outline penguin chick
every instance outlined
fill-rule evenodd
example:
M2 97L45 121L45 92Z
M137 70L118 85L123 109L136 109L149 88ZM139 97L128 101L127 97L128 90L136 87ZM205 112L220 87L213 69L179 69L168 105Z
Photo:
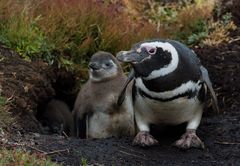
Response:
M89 65L89 79L82 87L79 93L75 102L73 113L75 121L76 136L82 138L105 138L113 136L119 137L120 136L129 136L134 134L134 123L133 110L130 91L129 89L127 90L126 97L122 104L118 105L117 102L118 97L127 78L123 73L122 69L116 58L111 54L107 52L99 51L92 56Z
M186 132L180 139L175 142L175 146L183 149L187 149L191 147L203 148L204 144L203 143L196 134L196 129L198 128L202 116L204 100L207 88L210 90L214 108L218 111L217 100L210 81L207 70L201 65L199 60L194 52L178 41L157 39L159 40L151 40L138 43L129 51L122 51L117 54L117 60L124 62L130 62L135 72L133 88L135 93L133 92L135 117L136 122L139 132L136 136L133 142L134 145L147 146L158 144L158 142L150 133L150 124L168 124L177 125L183 123L187 123Z
M69 108L65 102L59 100L53 99L48 103L45 111L43 115L43 120L45 124L49 127L51 131L57 133L62 134L64 131L68 136L72 136L73 135L74 127L73 118Z

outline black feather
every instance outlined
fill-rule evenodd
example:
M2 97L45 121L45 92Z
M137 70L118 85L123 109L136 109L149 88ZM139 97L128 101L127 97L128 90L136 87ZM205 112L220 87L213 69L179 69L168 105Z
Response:
M202 66L200 66L201 74L202 72L201 78L202 80L206 85L210 92L211 100L212 98L212 103L214 111L219 112L219 110L217 98L212 86L212 84L209 77L207 69Z

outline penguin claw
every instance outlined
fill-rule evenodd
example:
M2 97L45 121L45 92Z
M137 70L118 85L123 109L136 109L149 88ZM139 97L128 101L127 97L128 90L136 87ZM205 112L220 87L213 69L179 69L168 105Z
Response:
M191 147L204 149L204 144L196 134L195 130L187 130L185 134L182 135L180 139L175 142L174 145L175 146L181 149L186 149L184 150L191 148Z
M134 146L139 145L137 146L147 147L156 145L160 144L158 142L149 132L145 131L140 131L135 137L133 143Z

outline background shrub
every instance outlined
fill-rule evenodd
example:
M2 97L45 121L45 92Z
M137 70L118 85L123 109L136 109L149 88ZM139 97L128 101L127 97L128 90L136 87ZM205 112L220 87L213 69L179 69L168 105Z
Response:
M129 49L132 44L144 39L155 38L169 38L179 40L191 46L200 44L217 45L222 42L228 40L229 30L234 29L234 25L231 21L231 15L225 16L219 21L214 21L213 16L214 9L217 12L217 1L213 0L198 0L192 1L188 0L172 1L165 3L161 1L151 0L147 1L143 0L134 1L134 0L127 1L97 0L56 0L52 1L46 0L0 0L0 42L11 48L16 50L22 57L28 60L39 58L44 60L51 64L56 62L59 67L64 67L82 73L87 78L87 70L86 66L92 54L99 50L109 51L114 54L120 50Z
M84 68L91 55L98 50L103 50L115 53L120 50L129 48L135 42L148 38L160 36L152 25L148 23L144 24L140 24L133 22L125 13L116 11L113 6L110 7L102 2L83 0L62 0L50 1L46 0L34 1L22 0L21 2L16 0L1 0L1 5L0 41L9 47L13 48L21 54L26 59L42 58L50 63L58 62L59 66L63 66L69 68Z

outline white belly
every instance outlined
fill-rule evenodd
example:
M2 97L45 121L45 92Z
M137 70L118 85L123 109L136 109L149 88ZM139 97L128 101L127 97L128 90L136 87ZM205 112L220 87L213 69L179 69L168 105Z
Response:
M108 111L95 111L93 115L87 119L87 137L90 138L105 138L113 136L124 136L122 135L129 136L134 135L135 130L134 129L134 120L133 109L131 100L128 96L122 105L120 110L115 110L119 112L116 112L110 115Z
M199 110L202 110L202 106L197 98L188 99L184 97L167 102L162 102L155 100L143 97L139 95L136 99L134 108L136 112L136 116L140 116L141 120L144 121L149 124L153 123L154 124L159 124L163 123L168 124L179 124L181 123L190 121Z

